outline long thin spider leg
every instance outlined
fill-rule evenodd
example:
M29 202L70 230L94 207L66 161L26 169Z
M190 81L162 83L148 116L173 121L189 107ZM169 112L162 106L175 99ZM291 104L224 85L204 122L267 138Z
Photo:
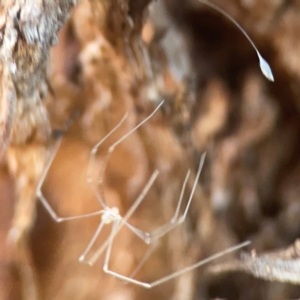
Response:
M181 224L186 218L187 212L195 190L204 162L206 153L202 154L197 173L193 187L184 215L179 219L178 218L179 212L182 202L187 182L190 175L190 170L188 171L183 184L181 191L180 196L175 213L172 219L168 222L157 229L150 233L139 229L128 223L123 221L126 226L128 227L147 244L151 244L153 240L157 240L163 236L174 228Z
M151 114L142 121L127 133L124 135L109 148L111 148L113 149L124 140L135 131L144 124L150 119L151 119L154 114L158 111L163 104L164 103L164 99L154 110Z
M59 217L44 196L41 190L43 184L55 157L61 144L62 138L60 137L56 143L52 151L44 169L40 179L37 186L37 190L36 194L38 198L39 199L54 221L58 222L57 223L66 221L73 220L90 217L102 214L103 212L102 210L77 216L65 217Z
M139 229L135 227L129 223L123 220L122 221L124 224L126 226L134 233L140 238L147 244L149 244L151 241L150 233Z
M200 175L203 167L206 155L206 152L202 154L201 157L198 170L196 176L192 190L184 213L182 217L183 221L185 220L191 203L191 201L194 195L195 190L197 186Z
M180 224L177 221L179 212L182 202L184 194L188 179L190 175L190 170L188 170L182 187L179 200L176 208L175 213L172 219L168 222L152 232L151 231L150 238L151 239L157 239L161 237Z
M110 256L113 242L114 239L120 223L120 219L116 220L115 220L112 227L111 233L108 238L108 243L105 256L103 269L105 270L108 266Z
M184 214L178 220L179 211L181 206L184 193L188 179L190 175L190 170L188 171L183 184L181 191L180 196L175 213L173 217L170 221L163 225L159 228L150 233L142 231L136 228L129 224L126 224L130 229L148 244L152 244L160 238L176 227L183 223L186 218L187 212L195 190L197 184L202 170L205 159L206 153L204 153L201 157L199 164L198 170L196 176L190 196ZM137 267L139 270L146 261L145 256ZM147 250L146 254L148 258L152 252L149 255ZM135 274L138 270L134 270ZM133 278L133 275L129 276ZM151 250L151 245L150 248Z
M131 278L117 273L109 270L108 266L110 257L113 240L117 233L120 228L120 224L119 221L115 221L110 235L107 240L108 242L106 251L104 264L103 266L103 270L104 272L113 276L126 282L132 283L137 285L142 286L146 288L148 287L148 284Z
M116 147L121 143L129 136L150 119L153 117L153 116L159 109L163 104L164 103L164 99L148 117L147 117L132 129L120 138L120 139L110 146L105 157L99 173L98 179L98 183L99 185L103 184L104 176L104 175L109 159L111 156L115 148Z
M107 205L102 194L101 196L94 183L94 181L92 177L92 168L95 163L96 158L96 154L98 150L102 143L110 137L124 122L128 116L128 113L126 113L118 124L102 139L92 148L88 165L86 179L91 188L96 196L101 205L106 209ZM107 162L110 156L109 154L109 157L105 159L103 164L105 164L104 169L105 171L107 163Z
M94 244L96 240L101 232L105 224L106 221L103 217L102 220L99 225L96 231L93 236L88 245L82 254L79 258L79 262L85 262L85 258L87 254L90 250Z
M134 270L129 277L129 278L133 278L138 272L151 255L155 249L156 249L159 244L157 240L155 242L150 245L143 257L137 266Z
M177 206L174 217L171 220L171 221L156 230L150 234L150 238L153 239L157 239L161 237L185 221L190 205L194 195L195 190L197 186L198 182L204 163L206 155L206 153L203 153L200 160L198 169L194 182L190 196L183 215L179 218L178 217L179 211L182 201L182 199L186 185L188 179L189 173L189 171L187 175L181 191L180 199Z
M246 241L235 246L229 248L221 252L215 254L207 258L189 266L183 269L173 273L160 279L153 282L150 285L151 288L175 278L187 272L189 272L220 257L230 253L246 246L250 244L251 243L250 241Z
M115 127L112 131L96 144L91 151L90 159L87 170L87 181L99 201L103 207L107 207L103 191L99 192L92 178L92 166L94 165L96 156L98 149L105 140L121 126L127 117L127 113L122 119ZM97 184L102 185L104 180L104 176L108 162L116 146L120 144L123 141L130 135L150 119L159 109L163 105L164 101L162 101L149 116L142 121L112 145L110 146L104 159L101 166L98 177Z
M116 272L109 270L108 266L110 255L110 251L107 251L104 266L103 268L104 272L113 276L128 283L137 284L135 285L141 286L145 288L152 288L159 285L171 280L193 270L210 262L220 257L230 253L237 250L250 244L250 241L245 242L229 248L221 252L215 254L207 258L189 266L185 268L175 272L150 283L139 281L127 276L122 275ZM109 241L109 247L111 247L114 232L112 232Z
M260 68L264 76L270 81L274 82L274 77L270 66L267 62L262 56L254 43L250 37L237 21L230 15L225 11L216 5L206 0L197 0L200 2L208 6L217 11L223 15L231 21L236 27L240 29L240 30L243 34L248 40L256 52L257 56L258 56Z
M61 219L63 218L58 217L54 210L53 209L45 198L42 193L41 188L44 182L50 168L61 144L62 139L60 138L59 138L54 147L54 148L50 154L50 156L43 171L40 179L37 186L37 193L36 191L37 196L45 208L53 219L57 222L61 222Z
M126 227L127 226L130 229L147 244L151 244L150 248L147 251L144 257L137 267L133 272L130 277L131 279L138 270L139 270L146 261L149 256L150 256L154 249L152 249L155 242L164 235L180 224L184 221L186 217L186 213L178 220L179 211L182 201L187 182L190 175L190 169L185 178L181 191L180 196L174 216L171 221L166 224L162 226L158 229L151 233L143 231L133 226L127 222L123 220L122 221ZM187 212L189 204L193 196L204 162L206 153L204 153L201 157L197 173L191 194L187 205L186 212Z
M113 239L123 226L126 221L130 218L142 201L144 200L145 196L154 182L157 177L160 171L156 170L154 172L148 181L141 193L137 199L122 219L122 220L114 232L112 237L111 238ZM107 239L102 245L95 253L92 257L88 262L89 265L93 265L99 257L107 247L109 243L109 239Z
M175 213L171 221L163 225L159 228L150 233L141 230L129 224L126 224L134 233L144 240L144 242L151 245L149 249L152 249L153 242L157 241L160 238L179 225L184 222L190 203L193 197L194 192L199 179L200 174L203 167L204 162L206 153L204 153L201 157L199 164L198 170L196 176L186 209L184 215L178 219L179 211L181 206L184 193L188 179L190 175L190 169L186 174L184 182L182 186L179 199ZM130 276L132 278L138 271L142 266L153 251L147 251L144 257L137 267Z
M174 223L178 218L179 213L183 198L187 182L190 175L190 169L189 169L186 175L181 191L179 201L177 205L177 207L174 215L171 221L172 222Z

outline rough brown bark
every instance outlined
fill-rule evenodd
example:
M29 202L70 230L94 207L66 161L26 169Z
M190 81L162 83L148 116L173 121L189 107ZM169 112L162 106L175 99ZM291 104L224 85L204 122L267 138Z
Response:
M40 299L36 282L36 276L29 247L29 232L34 221L36 201L36 187L44 167L49 147L51 143L51 130L47 110L44 102L48 92L47 73L50 47L57 43L57 33L64 23L76 1L19 1L2 1L0 15L1 22L0 31L0 66L2 86L0 94L1 100L0 158L7 149L6 156L7 167L14 178L14 186L16 199L11 227L7 239L7 244L10 250L6 264L8 269L17 268L21 280L22 298L27 299ZM2 289L3 293L3 299L8 298L4 290L10 285L6 284Z
M269 251L290 245L299 235L299 148L298 137L300 132L299 107L299 9L299 1L251 1L231 0L213 1L234 17L245 28L273 69L276 83L270 83L261 75L254 51L239 30L219 14L198 1L98 0L82 1L74 10L70 19L60 32L58 45L54 47L49 61L49 50L56 40L56 33L66 20L75 1L15 1L1 2L0 11L1 130L2 152L7 147L0 176L1 204L7 218L1 224L1 244L10 241L0 254L0 282L3 299L204 299L293 299L299 289L290 285L265 282L237 272L243 271L265 279L274 279L273 273L268 277L268 268L273 262ZM159 168L161 175L130 222L136 226L150 231L172 217L187 169L192 168L192 177L187 185L190 192L200 153L207 150L207 159L186 223L163 239L161 245L137 276L139 280L151 281L246 239L252 239L254 249L265 254L265 266L258 256L245 256L244 260L229 260L229 264L194 271L155 289L147 290L123 283L102 272L103 258L93 268L79 263L78 259L99 224L99 217L56 224L41 205L36 205L35 189L52 147L51 128L61 127L75 111L80 113L64 136L62 145L52 165L43 187L44 194L60 216L73 216L98 210L100 206L86 182L86 170L91 148L117 124L126 112L129 116L125 123L99 150L94 170L96 174L109 146L147 116L162 99L166 99L162 109L146 124L118 146L106 170L104 191L108 202L119 207L122 214L127 211L144 186L154 169ZM128 276L147 248L129 231L123 230L114 243L111 268ZM106 230L96 243L101 244L108 235ZM276 273L275 266L278 259L270 269ZM53 93L46 94L50 86ZM14 184L8 178L9 172Z

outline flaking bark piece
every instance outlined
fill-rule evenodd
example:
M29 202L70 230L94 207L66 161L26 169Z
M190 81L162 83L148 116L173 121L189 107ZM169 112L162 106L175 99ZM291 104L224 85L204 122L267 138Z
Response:
M57 43L57 33L67 19L71 10L77 2L76 0L0 0L0 77L1 81L0 90L0 159L8 146L6 157L8 169L15 181L15 189L16 201L11 228L8 234L7 242L11 257L8 263L16 265L21 279L22 299L35 300L41 299L38 293L36 276L30 251L29 242L29 233L34 220L36 199L36 186L43 171L51 143L51 129L47 111L44 101L47 95L48 87L48 62L50 47Z
M21 144L29 139L36 138L43 141L47 140L50 135L48 117L38 115L40 103L47 94L47 63L51 46L57 43L57 33L68 17L71 9L78 2L75 0L62 0L58 1L50 0L30 0L28 1L20 0L14 1L3 1L0 13L0 71L2 74L2 89L0 93L1 99L0 155L3 153L10 140L13 143ZM37 136L31 137L37 128L38 132ZM35 121L30 120L30 115L34 115ZM18 130L21 126L22 130Z

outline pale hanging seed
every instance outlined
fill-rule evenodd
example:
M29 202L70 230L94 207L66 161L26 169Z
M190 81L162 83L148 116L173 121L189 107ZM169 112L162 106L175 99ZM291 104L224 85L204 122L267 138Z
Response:
M270 81L274 82L274 77L270 66L268 63L262 56L258 50L254 43L249 36L242 27L238 24L236 20L232 17L225 11L211 2L204 0L197 0L200 2L206 5L219 12L224 16L229 19L232 23L236 25L245 36L248 40L256 52L258 57L259 61L260 68L264 76Z
M258 56L261 70L265 77L269 80L273 82L274 82L274 77L270 66L266 60L261 56L257 49L256 48L256 52Z

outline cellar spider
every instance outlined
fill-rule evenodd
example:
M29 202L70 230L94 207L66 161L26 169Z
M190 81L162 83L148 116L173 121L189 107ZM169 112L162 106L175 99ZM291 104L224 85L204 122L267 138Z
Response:
M94 162L98 149L104 141L120 127L127 117L127 113L122 119L102 140L95 145L91 151L87 172L87 181L103 209L92 213L69 217L59 217L45 198L42 193L41 188L60 144L61 140L59 140L49 160L43 173L37 188L37 196L52 218L57 222L61 222L80 219L98 215L101 215L101 221L92 238L85 250L79 258L79 262L84 262L92 266L102 253L106 251L104 261L103 270L104 272L124 281L130 283L147 288L151 288L163 283L201 266L219 257L248 245L250 242L245 242L218 253L178 271L154 281L150 283L140 281L132 278L137 271L146 260L156 245L157 240L185 221L198 181L205 159L205 152L201 157L195 180L186 206L183 214L179 217L179 213L184 193L191 170L187 172L180 194L178 203L173 218L151 233L140 230L129 223L128 220L139 206L152 185L159 174L159 170L155 170L142 191L124 217L121 216L117 207L112 207L108 206L105 200L103 190L103 179L108 162L115 148L154 115L164 102L161 102L153 112L146 118L131 130L110 146L102 164L97 182L102 189L101 195L98 191L91 174L91 169ZM125 276L110 270L108 266L113 242L117 234L124 225L147 244L151 244L150 251L147 252L141 262L130 276ZM84 259L94 244L104 226L112 222L112 227L110 235L102 245L88 261Z

